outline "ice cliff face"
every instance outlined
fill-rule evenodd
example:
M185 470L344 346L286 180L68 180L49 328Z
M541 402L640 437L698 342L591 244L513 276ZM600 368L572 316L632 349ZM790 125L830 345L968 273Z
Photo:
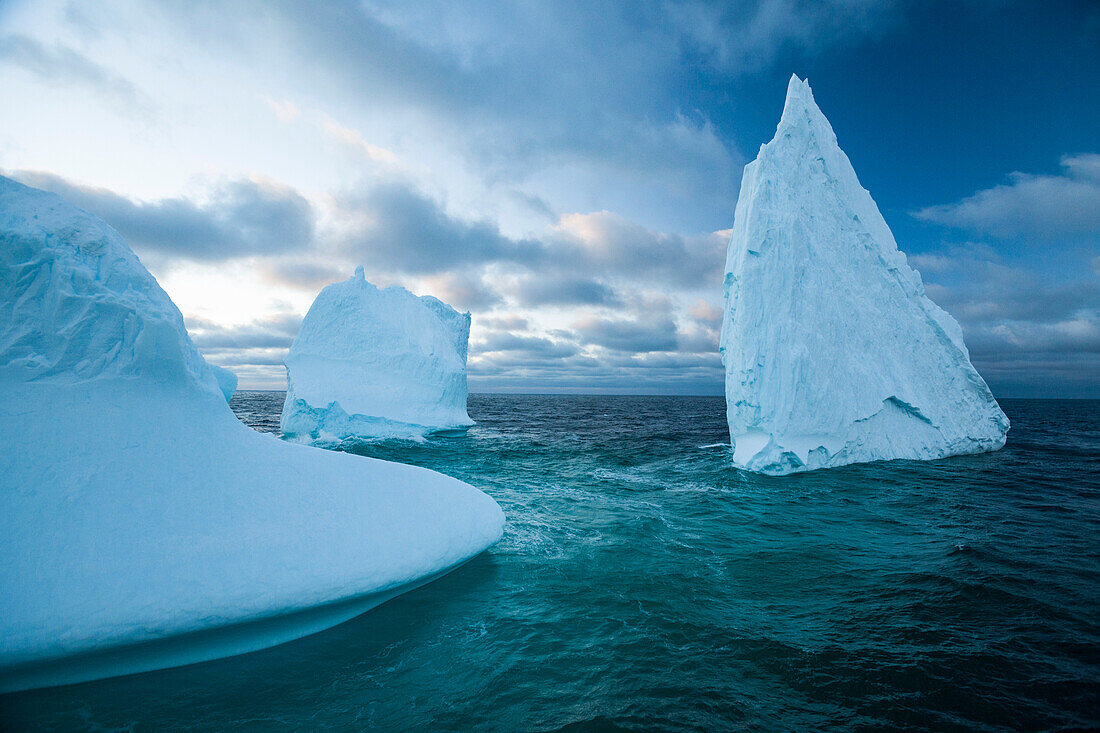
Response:
M180 312L116 232L99 219L51 194L0 177L0 262L5 274L0 312L0 379L70 383L105 378L136 380L155 376L158 380L222 394L221 382L228 390L230 373L207 364L187 337Z
M792 76L777 134L745 168L726 263L724 320L720 346L726 374L727 413L736 466L773 475L880 459L928 459L1000 449L1010 424L971 363L957 321L926 297L919 274L909 267L872 198L860 184L831 127L815 103L808 84Z
M495 542L501 535L504 514L492 499L465 483L424 469L289 444L244 427L225 404L235 378L206 364L187 335L179 311L114 230L56 196L0 178L0 512L0 692L79 681L195 662L259 649L326 628L450 570Z
M432 296L417 297L401 287L380 289L365 280L361 267L350 280L324 287L307 314L285 361L288 372L288 390L280 424L285 435L334 440L358 437L414 437L433 432L466 428L473 424L467 413L466 361L471 315L460 313Z

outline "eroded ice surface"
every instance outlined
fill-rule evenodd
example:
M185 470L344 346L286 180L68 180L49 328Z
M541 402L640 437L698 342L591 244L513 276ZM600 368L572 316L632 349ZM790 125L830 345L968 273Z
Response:
M777 134L745 168L726 262L724 320L720 346L726 374L727 412L736 465L748 470L776 474L885 459L928 459L1000 449L1010 424L970 361L958 322L926 297L919 274L910 268L872 198L862 186L806 83L792 76Z
M114 230L56 196L0 178L0 522L0 691L77 681L209 659L278 643L337 623L460 564L495 542L502 535L503 513L491 498L461 481L424 469L291 444L252 431L235 419L226 402L228 380L205 362L188 337L179 311Z
M280 426L286 436L328 440L383 437L420 437L432 432L464 429L473 424L467 412L466 360L471 318L430 295L418 297L401 287L378 288L366 281L361 266L350 280L326 286L314 301L286 358L288 389Z

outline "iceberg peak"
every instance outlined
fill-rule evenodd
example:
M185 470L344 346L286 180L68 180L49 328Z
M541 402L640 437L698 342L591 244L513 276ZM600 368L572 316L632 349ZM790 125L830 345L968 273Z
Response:
M818 106L808 80L800 80L796 75L792 75L788 87L781 119L777 129L777 138L786 137L797 139L808 138L820 147L837 147L837 141L831 125Z
M365 281L365 275L363 266L359 264L356 268L354 272L354 278L361 281Z
M726 373L727 413L736 466L773 475L880 459L928 459L1002 448L1009 422L971 362L957 321L926 297L920 275L910 267L870 194L861 186L827 119L817 106L808 83L792 76L777 133L744 170L727 257L724 286L726 302L720 348Z
M796 74L792 73L788 83L786 98L788 105L793 99L809 97L812 103L812 92L809 85L808 79L804 80L799 78Z

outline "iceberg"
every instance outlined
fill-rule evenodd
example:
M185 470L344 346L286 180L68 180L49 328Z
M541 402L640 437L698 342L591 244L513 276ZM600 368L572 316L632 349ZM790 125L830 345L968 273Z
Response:
M430 295L418 297L398 285L381 290L366 280L361 266L349 280L325 286L311 306L286 357L288 388L281 419L281 430L286 437L327 441L348 439L400 437L419 438L431 433L462 431L475 423L468 417L466 365L471 318Z
M116 232L100 220L56 196L0 178L0 558L0 692L63 684L196 662L256 650L330 627L457 567L499 540L504 514L490 497L466 483L426 469L288 443L249 429L235 418L226 401L227 377L204 360L187 335L180 312Z
M776 135L744 169L725 269L725 307L720 346L725 372L727 415L736 467L775 475L862 462L896 459L923 460L996 450L1004 445L1009 422L969 358L959 323L927 297L919 274L910 267L869 193L861 186L827 119L817 107L808 84L792 75Z
M236 374L230 370L216 365L209 365L214 372L220 388L226 401L230 401L237 389L238 381Z

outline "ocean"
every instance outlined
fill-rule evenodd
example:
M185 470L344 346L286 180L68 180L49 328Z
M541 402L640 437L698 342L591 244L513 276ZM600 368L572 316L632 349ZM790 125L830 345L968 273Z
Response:
M722 730L787 731L834 730L1014 731L1100 729L1100 401L1002 400L1013 425L1005 449L995 453L934 461L867 464L779 478L750 475L731 469L722 397L470 395L469 412L478 424L462 437L368 443L346 448L350 452L425 466L471 482L494 497L508 516L503 540L456 572L328 631L262 652L175 669L0 697L0 721L6 729L173 730L356 730L511 731ZM283 393L245 391L231 403L242 421L261 431L277 432Z

